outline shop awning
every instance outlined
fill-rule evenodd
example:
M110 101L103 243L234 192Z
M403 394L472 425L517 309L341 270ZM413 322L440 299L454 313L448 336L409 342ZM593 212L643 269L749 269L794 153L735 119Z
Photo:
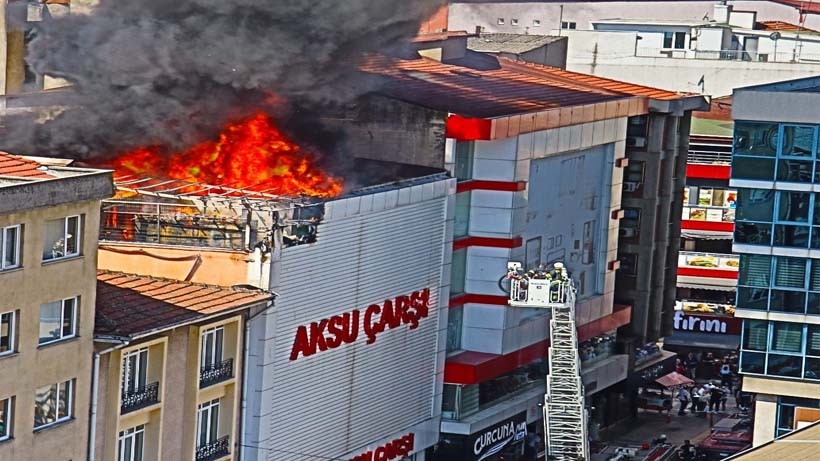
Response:
M654 380L659 384L667 388L673 388L694 384L693 380L679 373L673 371L673 372Z
M681 237L685 238L694 239L717 240L733 240L733 233L729 232L711 231L703 230L683 229L681 232Z
M732 292L736 291L736 286L729 286L711 285L691 283L683 283L679 281L677 283L677 288L684 288L697 289L708 290L721 291Z
M730 350L736 349L740 343L740 335L736 334L721 334L685 331L680 331L676 330L672 335L666 337L663 342L665 346L676 346L686 348Z

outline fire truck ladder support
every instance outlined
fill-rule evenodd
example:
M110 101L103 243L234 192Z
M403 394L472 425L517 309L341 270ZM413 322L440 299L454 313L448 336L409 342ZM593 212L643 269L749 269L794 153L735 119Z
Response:
M587 433L587 416L584 403L584 394L578 350L578 342L575 318L575 288L573 282L559 262L552 272L523 273L520 263L509 263L508 277L511 283L509 305L516 307L530 307L551 309L549 367L550 373L547 377L544 411L544 419L547 450L550 459L561 461L590 460Z

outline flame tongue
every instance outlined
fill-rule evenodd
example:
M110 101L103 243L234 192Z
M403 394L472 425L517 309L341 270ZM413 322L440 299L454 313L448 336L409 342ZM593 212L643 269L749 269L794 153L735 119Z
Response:
M119 156L108 163L117 173L159 177L216 185L239 189L248 189L288 196L304 194L323 197L336 196L342 192L342 180L329 175L313 164L315 159L309 152L303 151L277 128L272 119L263 113L257 113L245 119L228 124L216 141L206 141L180 153L163 154L160 147L149 147L139 148Z

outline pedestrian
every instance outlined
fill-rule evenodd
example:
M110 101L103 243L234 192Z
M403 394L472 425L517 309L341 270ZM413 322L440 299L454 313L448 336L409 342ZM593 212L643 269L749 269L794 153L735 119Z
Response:
M721 407L724 412L726 411L726 404L728 400L728 396L729 396L731 392L730 388L724 386L720 389L721 393L721 397L720 402Z
M709 394L709 412L711 413L716 412L720 410L720 403L722 398L722 394L720 388L716 386L713 386Z
M690 402L691 398L691 394L685 387L681 387L678 394L678 398L680 407L678 413L681 416L685 415L685 411Z
M683 445L680 448L678 454L680 460L687 461L692 461L696 459L697 453L695 447L691 444L689 440L685 440Z
M728 360L724 360L719 371L720 375L721 382L721 386L725 386L729 388L730 392L734 383L732 381L733 379L731 367Z
M698 364L698 360L695 356L694 352L689 352L686 359L684 363L687 369L689 376L692 380L696 380L696 369Z

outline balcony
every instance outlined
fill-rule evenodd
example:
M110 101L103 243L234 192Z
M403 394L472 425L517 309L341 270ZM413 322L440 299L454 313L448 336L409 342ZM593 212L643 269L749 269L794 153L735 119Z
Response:
M820 55L804 53L796 53L792 51L773 53L759 53L755 51L748 51L736 49L714 50L699 50L664 48L639 47L635 49L635 57L641 57L706 60L735 61L781 63L799 63L803 62L814 63L820 58Z
M211 366L203 367L200 372L200 381L199 385L200 389L208 387L213 385L233 378L233 370L234 360L231 358Z
M122 396L121 410L121 414L124 414L148 407L159 402L159 382L154 382L156 383L149 384L132 392L124 392Z
M730 254L706 253L686 252L682 250L679 254L677 286L685 288L708 289L726 291L733 291L737 284L739 264L739 256Z
M229 436L225 436L205 445L198 447L196 450L195 461L214 461L229 455L230 453L229 449L230 447Z

